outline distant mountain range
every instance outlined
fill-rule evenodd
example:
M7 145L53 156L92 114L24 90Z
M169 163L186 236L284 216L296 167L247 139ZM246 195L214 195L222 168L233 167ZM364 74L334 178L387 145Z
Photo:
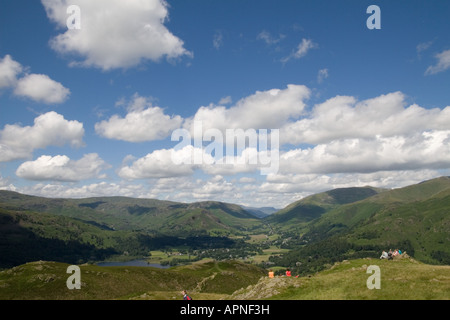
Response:
M250 212L237 205L210 201L189 204L158 200L121 197L102 197L82 199L52 199L26 195L8 191L0 191L0 208L13 210L52 214L81 220L107 230L130 230L146 232L153 234L158 234L182 236L199 233L210 233L216 235L222 234L241 233L252 227L260 224L259 219Z
M280 210L273 207L261 207L259 208L255 207L241 206L243 209L250 213L259 218L264 218L270 215L279 211Z
M51 259L57 256L60 261L82 261L88 259L100 260L112 254L144 254L148 248L169 246L180 243L188 245L200 237L212 237L201 245L215 246L217 241L226 246L226 241L258 234L279 236L283 248L290 249L288 253L272 258L273 262L282 265L305 263L305 257L317 256L327 261L344 257L378 254L382 248L388 249L401 246L417 259L429 263L450 264L450 177L443 177L403 188L390 190L369 187L336 189L310 196L277 211L273 208L250 208L226 203L210 201L187 204L160 200L119 197L104 197L81 199L53 199L26 195L8 191L0 191L0 267L13 265L29 261Z

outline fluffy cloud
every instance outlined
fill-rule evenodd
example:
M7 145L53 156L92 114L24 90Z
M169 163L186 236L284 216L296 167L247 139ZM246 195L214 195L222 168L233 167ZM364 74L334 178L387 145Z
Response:
M438 61L436 65L428 67L425 73L427 75L435 74L441 72L446 71L444 70L450 69L450 50L446 50L436 55L436 58Z
M354 97L337 96L315 106L307 117L288 124L280 131L281 143L306 144L310 146L290 150L280 155L280 172L285 174L289 173L304 174L323 174L356 172L363 173L382 171L434 169L445 169L450 167L450 133L448 124L450 123L450 107L442 109L426 109L414 104L407 107L404 94L396 92L359 102Z
M180 150L158 150L120 169L119 174L122 178L133 179L186 176L192 175L198 169L210 175L231 175L256 172L264 167L261 162L261 150L245 146L241 153L227 159L228 146L219 141L206 145L191 144L191 138L196 138L197 131L191 121L202 121L202 135L209 129L216 129L225 131L230 128L274 127L284 125L280 132L281 144L295 144L303 146L280 153L279 158L270 157L271 173L279 171L283 174L331 174L357 172L365 173L400 170L445 169L450 167L450 132L447 127L450 122L450 107L442 109L426 109L414 104L407 107L405 96L399 91L359 102L355 97L337 96L315 106L307 115L303 101L309 96L309 90L302 86L289 86L284 90L276 89L257 93L241 100L231 108L213 106L200 108L193 118L186 120L186 125L192 132L185 147ZM176 153L175 159L184 159L177 163L172 156ZM215 157L210 153L214 149L216 153ZM199 161L192 160L195 154ZM205 142L205 135L200 142ZM216 148L220 148L219 156ZM301 119L292 121L296 117Z
M310 97L310 91L307 87L300 85L288 85L286 89L273 89L265 91L258 91L254 94L240 100L233 106L229 108L219 106L211 105L207 107L200 107L192 119L187 119L185 125L193 134L193 123L196 121L202 121L204 130L214 128L225 132L226 129L276 129L287 123L292 117L297 118L303 113L305 106L305 101Z
M224 174L229 175L254 172L258 170L278 170L278 163L272 163L273 158L270 147L267 151L246 146L241 150L233 150L233 156L229 157L227 150L224 146L229 141L217 141L217 145L204 147L191 145L191 138L198 138L195 124L201 121L202 127L200 141L203 142L205 132L209 129L215 129L225 133L227 129L268 129L277 128L288 122L291 117L297 117L301 115L305 106L304 100L309 98L310 90L304 86L290 85L285 89L274 89L266 91L260 91L237 102L234 106L227 108L220 106L201 107L192 118L185 120L185 126L189 135L188 145L180 148L157 150L135 161L131 164L122 166L118 171L120 177L128 180L187 176L192 175L198 168L210 175ZM134 100L128 106L128 114L125 119L115 116L108 121L104 121L96 125L97 133L107 137L136 142L164 137L182 123L181 117L169 118L161 113L159 108L154 112L147 99L135 95ZM213 156L212 152L214 147L221 148L223 154ZM158 129L162 130L163 134L157 135Z
M157 61L164 57L171 59L193 55L183 47L183 41L171 33L164 24L168 18L168 5L165 0L98 0L94 1L88 0L41 0L46 10L48 18L66 31L51 40L51 47L56 51L63 54L75 54L82 57L83 61L76 62L72 64L99 68L105 70L133 67L146 60ZM81 12L81 30L68 30L66 25L68 17L67 8L71 5L78 5Z
M184 127L190 131L195 138L194 122L202 122L202 130L217 129L224 132L228 129L276 129L287 123L291 118L300 116L305 108L305 100L309 98L310 91L307 87L299 85L288 85L286 89L274 89L266 91L259 91L254 94L240 100L233 106L229 108L222 106L211 105L207 107L200 107L194 116L184 120L179 116L169 117L161 108L152 106L150 99L135 94L128 106L128 113L124 118L118 115L114 115L108 120L97 123L95 127L98 134L104 137L132 142L138 142L164 139L184 123Z
M61 146L69 143L73 147L79 147L83 145L83 141L84 131L83 124L77 121L68 121L61 115L52 111L35 118L33 126L7 125L0 132L0 162L4 162L31 157L32 152L36 149L42 149L51 146Z
M294 173L269 175L266 180L258 188L254 189L254 197L259 197L264 198L265 195L271 196L273 203L277 203L280 208L309 195L326 191L337 188L360 187L370 186L374 187L387 189L403 187L438 177L444 174L434 170L424 169L422 170L381 171L369 173L351 173L329 174L292 174Z
M277 157L273 156L271 152L259 152L255 149L245 148L240 155L229 156L225 153L221 156L215 156L206 148L198 148L190 145L180 148L156 150L142 158L136 159L130 156L125 159L124 164L132 160L130 165L124 165L118 170L118 174L121 178L129 180L159 178L169 178L193 175L196 170L200 170L207 174L216 176L221 175L233 175L241 173L254 173L259 169L266 174L277 172L279 164Z
M5 88L14 87L16 84L18 75L22 72L23 69L20 63L14 61L10 55L6 55L3 59L0 59L0 89Z
M103 137L131 142L139 142L157 140L163 139L170 135L172 131L181 126L183 119L179 116L171 117L165 114L163 109L157 107L153 107L149 99L135 95L128 106L128 113L125 118L118 115L112 116L109 120L100 122L95 125L96 132Z
M191 129L192 121L203 121L203 134L208 129L225 129L280 128L281 148L279 156L279 170L264 177L257 175L262 163L248 163L252 156L260 156L259 151L247 147L228 164L226 158L213 158L207 140L200 149L189 140L188 145L154 151L141 158L126 157L116 174L124 180L118 184L106 183L77 186L73 183L82 179L98 178L107 166L98 155L88 155L76 161L64 156L45 156L25 163L16 171L19 177L35 180L48 180L71 183L40 184L18 190L29 194L72 197L99 195L123 195L189 202L195 200L218 200L254 206L264 205L281 207L311 194L336 188L367 185L386 188L405 186L442 175L450 169L450 107L439 109L427 109L414 104L408 106L404 93L395 92L362 101L350 96L336 96L308 109L304 101L309 98L310 90L303 86L290 85L285 89L261 91L242 99L230 107L217 106L201 107L192 118L185 120L185 127ZM0 157L30 156L33 149L69 143L75 146L82 144L82 124L68 121L56 113L49 113L36 119L33 127L7 126L0 133ZM151 99L136 95L129 102L120 100L118 106L126 107L128 114L123 118L116 116L121 122L115 124L119 129L133 123L127 130L131 130L135 138L122 136L123 140L134 141L165 137L170 130L164 131L159 135L153 130L160 122L169 121L162 127L172 129L182 125L181 117L170 118L151 104ZM141 124L137 118L144 116L147 109L155 112ZM15 188L4 180L0 180L0 188ZM154 126L141 132L138 128L151 122ZM113 124L112 118L97 125L98 134L101 124ZM138 114L133 122L129 120L131 114ZM112 137L121 137L118 130ZM224 147L219 142L216 147Z
M123 196L141 198L154 198L165 200L188 202L208 200L217 200L251 206L273 206L280 208L311 194L330 190L335 188L372 186L382 188L394 188L406 186L437 177L444 174L431 170L419 170L415 171L384 171L372 173L357 174L351 173L326 175L314 174L283 174L269 175L265 182L255 184L239 183L234 178L228 179L221 176L200 179L187 176L155 179L151 179L145 184L141 183L135 184L124 181L116 183L105 182L82 185L77 185L73 183L40 183L30 186L18 188L11 185L0 188L17 191L28 194L48 197L83 198L97 196Z
M62 183L49 183L51 184L39 183L31 186L23 187L16 191L32 195L55 198L55 197L62 198L76 198L99 197L117 196L134 197L138 198L140 197L151 198L151 194L149 194L147 186L122 183L115 183L102 182L98 183L89 184L78 186L72 183L68 184Z
M3 190L16 191L16 187L11 183L10 182L8 178L3 178L0 174L0 190Z
M450 168L450 130L446 131L435 131L419 133L411 136L377 137L370 139L352 139L336 140L327 144L321 144L311 148L290 150L280 156L280 171L286 173L334 173L357 172L372 172L390 170L414 170L427 168L438 169Z
M40 183L30 186L22 187L18 189L12 186L17 191L27 194L47 197L78 198L112 196L120 196L140 198L157 198L163 200L165 199L173 201L189 202L207 200L217 200L217 195L221 195L224 201L232 202L239 197L239 188L236 188L231 182L226 180L221 177L214 177L210 179L194 179L191 177L175 177L171 178L152 179L148 185L144 184L134 184L124 181L116 183L103 182L83 185L78 185L74 183Z
M235 203L245 194L233 181L230 181L219 175L208 178L208 177L200 179L192 177L179 177L165 178L152 181L149 184L149 192L152 194L159 195L159 198L169 199L175 201L187 202L211 200L216 202L220 196L220 201Z
M304 143L314 144L325 143L336 140L345 139L373 138L378 135L388 137L432 130L446 130L450 121L450 107L443 109L426 109L414 104L406 108L405 96L400 92L396 92L359 102L354 97L344 96L336 96L314 107L309 116L288 124L282 128L280 135L283 143L299 144Z
M37 102L40 102L48 104L58 104L63 102L67 99L70 94L70 90L66 88L61 84L51 79L47 75L39 74L30 74L18 80L17 85L13 93L18 96L22 96L33 100Z
M0 88L13 88L16 96L24 97L40 103L51 104L58 104L64 102L70 94L70 90L66 88L60 83L53 80L48 75L38 74L27 74L21 78L18 78L24 69L21 64L16 61L14 61L10 55L6 55L3 59L0 59Z
M161 150L157 150L149 154L142 158L136 160L130 165L124 165L118 170L118 174L121 178L129 180L139 179L160 178L183 176L192 175L194 171L195 166L191 160L191 157L194 151L192 146L179 150L169 150L165 149ZM179 159L179 163L175 163L174 159Z
M54 157L48 156L42 156L37 159L38 160L26 162L20 165L16 172L18 177L30 180L43 181L41 180L64 181L71 181L71 182L84 180L94 178L103 177L105 176L100 176L100 171L108 167L106 163L96 154L86 154L81 160L72 160L68 157L59 155Z

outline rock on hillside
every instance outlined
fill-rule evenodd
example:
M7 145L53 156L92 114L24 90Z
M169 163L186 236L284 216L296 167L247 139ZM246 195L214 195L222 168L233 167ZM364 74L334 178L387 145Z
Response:
M291 277L281 276L270 278L266 276L261 278L255 285L251 285L246 288L243 288L233 293L228 299L233 300L262 300L267 299L282 292L287 288L292 286L296 288L301 287L301 281L299 278Z

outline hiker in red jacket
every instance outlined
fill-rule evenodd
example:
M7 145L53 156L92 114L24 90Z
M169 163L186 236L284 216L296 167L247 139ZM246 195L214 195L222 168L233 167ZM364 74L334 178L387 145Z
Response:
M286 275L287 277L291 277L291 273L290 269L287 269L286 271Z
M182 292L183 296L183 300L192 300L192 298L187 294L186 290L183 290Z

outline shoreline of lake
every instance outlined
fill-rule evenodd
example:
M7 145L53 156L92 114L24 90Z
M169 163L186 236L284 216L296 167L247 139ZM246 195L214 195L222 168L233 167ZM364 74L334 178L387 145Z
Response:
M171 266L166 266L159 264L150 263L144 260L133 260L129 261L110 261L100 262L95 265L102 267L119 266L127 266L146 267L153 267L162 269L166 269L170 267Z

